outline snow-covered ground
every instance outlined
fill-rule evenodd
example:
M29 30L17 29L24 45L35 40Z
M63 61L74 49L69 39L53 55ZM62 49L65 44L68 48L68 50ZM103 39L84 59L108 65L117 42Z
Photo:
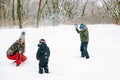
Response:
M15 29L1 29L0 32L0 80L120 80L120 26L111 24L103 25L104 24L101 24L97 25L88 25L90 39L88 47L88 51L90 55L90 59L84 59L80 57L80 50L79 52L80 44L80 39L79 35L75 30L73 25L60 25L56 27L42 27L37 29L33 28ZM27 61L22 64L18 67L13 63L12 64L13 61L7 59L6 54L7 49L19 38L21 31L25 31L26 33L26 51L25 55L28 57ZM50 48L51 52L49 63L50 74L38 74L38 62L36 59L36 53L38 48L37 45L39 41L42 38L46 39L47 43Z

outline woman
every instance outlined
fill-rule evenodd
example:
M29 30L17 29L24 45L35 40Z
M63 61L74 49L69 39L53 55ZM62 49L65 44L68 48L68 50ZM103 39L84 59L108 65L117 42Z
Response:
M25 55L24 57L25 47L25 32L22 32L20 38L19 36L19 40L16 41L7 51L7 58L11 60L15 60L14 63L15 61L17 67L18 66L23 62L26 61L27 57Z

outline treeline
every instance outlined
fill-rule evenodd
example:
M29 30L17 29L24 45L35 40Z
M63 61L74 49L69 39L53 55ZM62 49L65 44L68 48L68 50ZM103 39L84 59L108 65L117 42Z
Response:
M17 25L20 27L18 28L22 28L25 26L34 25L32 26L37 27L40 25L53 25L53 26L61 24L68 24L81 23L81 22L93 24L104 23L109 23L120 24L120 0L0 0L0 27L4 26L5 27Z

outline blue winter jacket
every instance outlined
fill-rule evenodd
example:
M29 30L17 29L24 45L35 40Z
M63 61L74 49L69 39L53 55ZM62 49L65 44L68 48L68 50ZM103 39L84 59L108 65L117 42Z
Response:
M45 63L49 61L50 52L49 48L46 43L39 43L38 46L39 47L36 55L37 60L39 60L43 63Z

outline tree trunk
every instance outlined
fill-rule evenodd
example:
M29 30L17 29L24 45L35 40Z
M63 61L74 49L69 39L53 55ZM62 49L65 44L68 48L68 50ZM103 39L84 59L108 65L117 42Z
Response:
M27 5L27 17L28 19L29 10L29 6L30 0L28 0Z
M118 24L120 24L120 1L118 1L118 5L119 13Z
M37 29L39 24L40 18L40 9L42 0L40 0L39 3L38 11L37 12L37 22L36 27Z
M13 0L12 9L12 15L14 26L15 24L15 5L14 7L15 3L15 0Z
M88 0L87 0L84 5L82 12L82 16L81 14L82 18L84 16L86 5L87 7Z
M3 14L5 20L6 18L6 14L4 2L3 3Z
M2 8L1 2L0 0L0 20L2 16L1 12L2 14L1 6Z
M2 17L2 13L1 6L2 8L1 4L1 0L0 3L0 29L1 29Z
M21 1L19 0L17 0L17 11L19 23L19 28L22 28L22 18L21 7L22 9Z
M39 1L39 6L37 14L37 23L36 28L38 28L41 15L43 11L43 10L48 2L48 0L46 0L42 8L41 9L41 4L42 0Z

